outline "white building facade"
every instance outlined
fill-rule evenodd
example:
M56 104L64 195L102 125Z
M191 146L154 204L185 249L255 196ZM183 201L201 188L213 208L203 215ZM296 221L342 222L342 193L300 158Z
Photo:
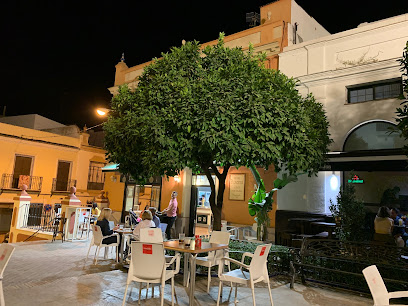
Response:
M340 185L348 183L351 175L355 175L357 196L365 202L369 210L374 211L379 207L385 190L397 187L402 207L408 197L408 169L405 164L407 159L401 148L406 142L396 133L388 133L395 125L396 109L401 103L399 97L402 93L400 65L398 61L408 40L408 13L376 22L360 24L357 28L286 47L279 55L279 69L285 74L299 80L299 91L304 94L312 93L318 102L323 103L330 125L330 132L333 143L330 148L329 161L316 178L301 177L297 183L290 184L278 193L278 209L319 213L329 213L330 199L334 200L339 191Z

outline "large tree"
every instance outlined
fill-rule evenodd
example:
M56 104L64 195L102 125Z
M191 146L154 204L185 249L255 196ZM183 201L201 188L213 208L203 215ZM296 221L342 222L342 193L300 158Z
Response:
M401 103L401 107L397 108L397 128L401 133L401 137L408 139L408 99L407 101L408 95L408 40L405 47L403 51L402 58L398 59L400 63L400 70L402 73L402 79L403 93L404 93L400 98L404 101ZM405 146L405 150L408 151L408 146Z
M296 89L296 81L275 70L264 68L265 55L255 55L251 46L247 52L239 48L229 48L224 46L222 33L217 44L203 48L195 41L186 43L180 47L174 47L159 59L154 59L150 65L146 66L136 89L131 91L127 86L120 86L118 94L112 100L112 110L105 126L107 151L109 160L120 164L121 171L142 182L147 178L156 175L174 176L186 167L205 174L211 186L210 203L214 219L214 229L219 230L221 226L221 215L226 177L230 168L256 164L265 167L273 164L277 171L283 166L290 173L307 172L312 173L318 171L329 145L328 123L321 104L317 103L312 96L302 97ZM212 172L219 180L217 196Z

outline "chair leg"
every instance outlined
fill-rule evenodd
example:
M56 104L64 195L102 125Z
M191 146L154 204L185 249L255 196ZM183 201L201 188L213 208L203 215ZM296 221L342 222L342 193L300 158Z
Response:
M210 289L211 275L211 267L208 267L208 275L207 288L207 292L208 294Z
M235 298L234 303L236 304L238 302L237 299L237 285L238 285L236 282L235 287Z
M146 283L146 301L148 298L148 293L149 287L149 283Z
M0 306L5 306L4 293L3 291L2 280L0 280Z
M129 284L126 285L126 286L124 295L122 305L123 306L125 305L126 297Z
M222 281L219 281L219 289L217 301L217 306L219 306L221 296L222 288Z
M142 284L140 281L139 286L139 294L138 303L140 306L141 300L141 294L142 288Z
M174 275L171 279L171 296L172 306L174 306Z
M94 261L95 259L95 266L97 263L97 259L99 255L100 248L98 245L95 253Z
M151 297L154 298L154 284L152 284L152 293Z
M269 293L270 298L271 306L273 306L273 301L270 285L270 281L268 276L267 281Z
M163 306L164 302L164 288L165 284L166 283L162 282L161 287L161 301L160 305Z
M87 253L86 261L88 259L91 247L91 243L90 245Z
M254 289L254 284L251 280L250 284L252 293L253 301L253 306L256 306L256 303Z

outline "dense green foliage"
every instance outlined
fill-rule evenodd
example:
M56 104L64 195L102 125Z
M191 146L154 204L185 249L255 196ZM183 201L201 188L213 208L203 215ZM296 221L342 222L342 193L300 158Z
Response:
M334 218L339 218L341 226L336 227L337 234L341 240L354 241L361 241L366 239L367 232L363 227L366 213L364 203L356 198L355 191L355 186L352 184L344 184L341 188L337 198L337 204L330 200L331 204L329 208Z
M328 124L322 105L316 102L312 96L302 97L296 89L296 81L287 77L278 71L264 68L265 55L255 55L251 47L248 53L239 48L228 48L224 46L223 35L219 36L218 44L202 49L197 41L188 42L180 47L173 47L169 53L165 53L146 67L139 79L138 87L132 92L126 85L119 88L119 94L114 97L109 118L104 127L106 134L105 141L109 160L119 164L121 172L130 174L137 180L143 183L146 178L157 175L174 176L187 166L195 172L204 172L209 180L212 192L209 200L214 218L214 229L220 229L225 181L229 168L256 164L265 167L273 164L278 171L283 165L290 173L307 172L311 174L317 171L322 163L329 144ZM215 183L211 176L210 169L218 177L218 197L215 199Z
M284 173L281 178L275 179L274 184L274 188L270 192L266 192L264 181L261 179L260 175L255 166L251 165L250 168L253 174L258 186L257 190L249 200L248 204L249 214L252 216L256 216L255 220L257 223L257 240L266 240L267 234L267 229L270 224L269 212L273 209L273 196L274 192L282 188L291 182L297 181L297 175L288 175Z
M401 103L401 107L397 108L397 127L401 132L401 136L408 140L408 102L407 98L408 92L408 40L404 49L402 58L398 60L400 63L402 74L402 79L404 96L400 98L405 100ZM404 149L408 150L407 145Z

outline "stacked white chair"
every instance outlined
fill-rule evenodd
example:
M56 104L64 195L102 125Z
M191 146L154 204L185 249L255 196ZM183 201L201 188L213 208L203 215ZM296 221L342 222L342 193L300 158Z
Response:
M211 278L211 267L219 265L221 259L227 255L228 255L227 251L220 250L209 252L207 257L197 257L196 261L196 265L208 267L207 293L209 293ZM230 237L230 233L226 231L212 231L209 242L216 244L224 244L229 245ZM230 267L229 262L225 263L230 271Z
M362 271L368 285L374 301L374 306L384 305L390 305L389 300L393 298L399 298L408 297L408 291L388 292L383 280L376 266L373 265L366 268Z
M128 273L128 276L122 305L125 305L127 291L129 286L132 281L139 282L139 303L140 305L141 293L141 287L143 282L161 284L160 296L161 298L161 305L163 305L164 299L164 287L167 280L171 279L171 290L172 306L174 305L174 276L179 272L180 266L180 254L176 254L170 263L166 264L164 253L164 247L162 243L148 243L138 241L140 242L132 242L131 248L132 250L132 255ZM166 270L167 267L173 264L174 261L177 267L173 270Z
M101 248L112 247L116 247L116 261L118 261L119 252L118 250L119 246L120 238L119 234L115 233L111 235L107 236L103 236L102 233L100 226L96 225L92 225L92 229L93 233L91 242L90 243L86 259L88 259L90 250L92 246L96 246L95 254L94 259L96 265L97 263L97 256L99 256L99 252ZM102 240L106 238L114 236L118 238L116 243L108 244L103 244Z
M219 305L222 291L222 282L230 282L235 283L235 303L237 303L237 283L249 286L251 288L254 306L256 305L254 288L254 284L262 281L267 283L268 287L271 305L273 306L273 302L270 285L269 277L267 267L267 261L271 244L267 244L263 245L259 245L256 249L254 254L246 252L243 255L241 262L227 257L222 258L219 267L219 290L217 302L217 306ZM223 268L226 261L233 263L241 267L240 268L224 273ZM250 265L244 264L245 257L251 257L252 259Z
M13 253L15 248L8 244L4 243L0 245L0 306L5 306L5 303L3 289L2 283L3 279L3 274L12 254Z

